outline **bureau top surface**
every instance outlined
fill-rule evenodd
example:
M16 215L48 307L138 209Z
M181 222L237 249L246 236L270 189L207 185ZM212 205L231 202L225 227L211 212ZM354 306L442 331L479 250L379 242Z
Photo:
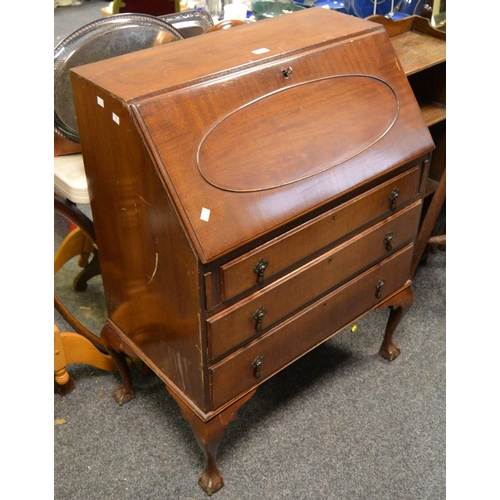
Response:
M361 189L391 170L430 151L434 144L388 36L382 26L360 19L319 8L312 9L150 49L75 69L76 79L88 82L99 99L108 97L126 104L120 109L130 110L201 260L208 263L348 193Z
M76 68L72 70L127 102L181 86L185 86L199 80L239 69L272 60L285 54L303 50L307 47L317 46L348 38L372 31L383 30L381 26L353 16L342 15L319 8L312 8L303 11L266 20L162 45L148 49L145 57L145 51L140 51Z

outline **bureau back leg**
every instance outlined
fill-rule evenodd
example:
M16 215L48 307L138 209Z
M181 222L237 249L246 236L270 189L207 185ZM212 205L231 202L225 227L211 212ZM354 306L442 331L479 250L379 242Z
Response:
M394 332L401 320L412 304L414 299L413 286L409 286L387 301L383 303L380 307L390 307L390 314L386 328L383 342L379 351L379 354L387 360L391 361L398 357L401 351L399 346L393 343L392 338Z
M113 391L113 395L114 399L120 406L130 401L135 398L135 393L133 387L126 353L120 349L124 346L117 337L113 330L106 323L101 332L101 338L108 352L115 363L118 369L122 379L122 385Z
M198 481L203 490L210 496L224 486L223 477L218 468L216 462L217 451L224 431L229 423L236 419L238 409L255 394L256 389L247 394L212 417L205 421L189 407L179 395L167 386L167 389L176 401L181 409L183 415L189 423L198 443L204 454L206 459L206 466Z

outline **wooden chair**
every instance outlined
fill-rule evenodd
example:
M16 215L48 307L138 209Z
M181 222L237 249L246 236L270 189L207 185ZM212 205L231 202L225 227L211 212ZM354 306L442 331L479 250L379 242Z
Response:
M97 368L108 371L117 371L116 365L106 350L98 335L77 318L60 297L54 294L54 302L56 308L75 331L69 332L60 332L58 327L54 324L54 379L56 392L63 395L72 391L76 384L67 371L67 366L74 363L88 364ZM69 231L55 252L54 257L54 275L69 261L75 257L79 257L78 263L82 270L74 277L73 286L76 290L84 290L89 279L100 273L97 247L95 241L92 222L74 205L70 198L66 199L56 195L54 199L54 208L56 213L64 216L68 221Z
M55 390L62 395L67 394L73 390L75 386L75 382L67 371L67 366L74 363L84 363L106 371L117 371L117 367L111 357L97 349L89 340L77 333L73 332L60 332L58 327L54 324L54 374Z

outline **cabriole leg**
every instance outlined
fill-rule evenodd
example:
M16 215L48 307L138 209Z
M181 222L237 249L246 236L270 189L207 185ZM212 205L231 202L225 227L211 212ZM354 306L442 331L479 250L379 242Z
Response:
M392 338L394 332L401 320L412 304L414 299L414 294L412 286L409 286L396 296L392 298L390 302L384 304L384 306L388 306L391 310L386 328L383 342L379 352L381 356L390 361L391 361L398 357L401 351L399 346L393 343Z
M189 408L181 398L167 387L167 389L174 398L180 407L183 415L189 423L198 443L204 454L206 459L206 466L198 481L203 490L209 495L211 495L220 489L224 484L223 477L218 468L216 462L217 451L224 431L229 423L235 420L238 409L253 396L255 390L249 393L207 421L202 420L191 408Z
M135 398L135 393L134 391L126 354L119 350L120 343L112 329L106 324L101 331L101 339L105 346L107 351L110 355L115 363L118 369L122 379L122 385L113 391L113 396L115 400L120 406L130 401Z

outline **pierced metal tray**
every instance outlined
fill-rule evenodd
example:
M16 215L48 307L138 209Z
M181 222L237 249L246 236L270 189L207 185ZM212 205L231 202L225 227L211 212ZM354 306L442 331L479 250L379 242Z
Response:
M87 24L64 39L54 48L54 125L56 133L73 142L79 142L78 128L74 106L69 72L71 68L164 44L183 39L185 36L168 22L157 17L144 14L116 14Z

